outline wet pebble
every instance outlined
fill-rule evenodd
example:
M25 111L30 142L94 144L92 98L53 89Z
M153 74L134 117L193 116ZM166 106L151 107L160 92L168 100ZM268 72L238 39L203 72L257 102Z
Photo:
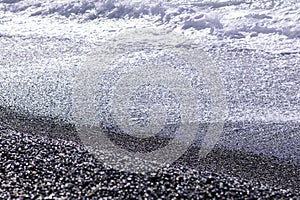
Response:
M300 197L291 191L265 185L261 183L237 178L230 176L195 170L180 166L172 167L167 167L158 171L145 174L137 174L126 172L122 172L106 167L102 164L90 153L81 146L75 143L26 134L9 131L0 131L0 178L1 182L0 191L0 199L32 198L39 199L62 199L79 198L96 199L100 197L104 199L177 199L251 199L296 199Z

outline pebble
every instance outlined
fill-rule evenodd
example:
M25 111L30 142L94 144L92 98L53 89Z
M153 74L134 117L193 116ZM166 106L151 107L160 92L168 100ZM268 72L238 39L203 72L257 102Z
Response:
M121 172L107 167L101 163L90 153L77 143L73 142L4 130L0 132L0 199L21 199L25 198L36 199L99 199L100 197L104 199L299 199L299 195L289 190L272 187L259 182L256 182L222 174L211 173L207 171L200 171L179 165L175 167L169 166L158 171L144 174L137 174L126 172Z

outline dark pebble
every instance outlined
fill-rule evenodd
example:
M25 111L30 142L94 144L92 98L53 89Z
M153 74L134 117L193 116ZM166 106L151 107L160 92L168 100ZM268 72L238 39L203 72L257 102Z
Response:
M137 174L126 172L121 172L104 166L90 153L81 146L73 142L55 139L10 131L0 131L0 198L3 199L77 199L81 198L92 199L99 199L100 197L110 199L230 199L296 199L300 196L287 189L282 189L269 186L262 183L224 175L197 170L179 166L165 168L158 171L145 174Z

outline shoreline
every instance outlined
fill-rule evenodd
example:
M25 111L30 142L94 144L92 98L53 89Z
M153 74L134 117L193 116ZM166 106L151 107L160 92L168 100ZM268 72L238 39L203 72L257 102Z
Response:
M209 154L204 158L199 160L197 153L197 145L193 144L191 148L174 163L174 166L183 166L201 171L207 171L219 174L225 174L243 179L254 181L258 181L264 184L270 185L272 187L278 187L291 190L296 193L300 193L300 188L299 184L300 176L300 164L297 160L285 159L280 158L263 154L256 154L240 149L229 149L217 144ZM3 131L11 130L14 132L26 133L34 137L41 137L52 140L71 142L75 145L82 146L80 139L76 132L75 126L62 120L51 118L29 118L22 115L17 115L13 112L7 112L4 114L3 109L0 108L0 130ZM228 133L229 126L225 124L225 129ZM233 132L232 126L230 126Z
M300 130L300 122L295 121L277 122L247 121L240 121L236 122L230 121L225 121L223 129L223 133L219 139L219 141L215 146L215 148L224 149L230 151L241 151L250 154L264 155L266 157L273 157L286 162L292 162L296 164L300 164L300 151L297 151L297 134ZM13 110L0 106L0 129L8 129L20 132L35 134L45 136L56 139L61 139L76 142L80 144L81 140L76 130L75 124L72 123L64 119L46 116L34 116L27 114L18 113ZM280 153L284 151L284 155L286 157L273 155L267 151L263 152L264 145L279 145L273 143L277 141L283 144L275 149ZM208 128L208 123L202 124L200 122L199 127ZM201 138L196 138L196 143L193 145L201 144ZM273 136L279 137L274 140ZM275 150L268 147L268 150ZM261 146L260 148L258 145L259 141ZM294 150L291 152L286 152L287 149L289 151ZM264 137L262 141L260 137Z

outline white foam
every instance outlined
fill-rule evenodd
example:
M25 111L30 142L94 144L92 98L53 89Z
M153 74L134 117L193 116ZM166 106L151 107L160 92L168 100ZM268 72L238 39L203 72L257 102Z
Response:
M137 0L133 1L125 0L65 0L54 1L41 0L0 0L0 11L3 15L2 20L9 20L8 17L15 18L20 17L24 24L36 18L48 21L59 21L55 24L68 24L71 19L73 27L80 23L80 30L84 30L84 23L89 24L100 25L99 22L104 20L145 19L157 25L183 32L188 36L193 37L207 46L229 45L236 48L259 49L274 53L289 52L300 52L299 46L300 30L300 19L299 15L300 5L300 0L292 0L288 1L280 0L205 0L201 1L171 0L165 0L147 1ZM64 31L64 37L71 37L72 33ZM7 24L3 24L6 29L15 29ZM4 32L0 32L2 35L15 33L12 31L8 33ZM86 30L81 32L90 32L88 27ZM86 34L84 34L83 38L88 38ZM90 35L90 39L95 36Z
M132 1L126 0L68 0L52 1L44 0L40 1L34 0L2 0L0 4L1 11L5 13L10 12L24 16L33 17L48 17L63 20L76 20L82 23L97 19L122 19L143 18L157 23L157 25L162 25L172 29L182 30L187 34L199 35L209 37L221 44L234 44L237 46L244 46L253 47L252 44L258 41L263 43L266 36L270 40L267 46L271 45L270 51L278 51L277 47L279 43L283 51L293 52L297 51L300 52L299 48L295 49L295 45L285 45L289 43L297 44L300 37L300 19L299 15L300 5L300 1L296 0L285 1L283 0L260 0L256 1L250 0L202 0L204 1L168 0L145 1L139 0ZM292 42L286 42L286 40L292 40Z
M23 20L23 24L36 18L51 21L58 21L58 24L68 24L71 19L71 24L90 24L99 25L99 21L108 20L141 19L145 19L156 24L157 26L161 26L179 31L200 41L208 46L221 45L226 45L233 46L237 48L260 49L274 53L279 52L300 52L299 46L300 30L300 0L294 0L287 1L281 0L205 0L201 1L171 0L165 0L147 1L137 0L133 1L125 0L65 0L54 1L41 0L0 0L0 12L2 16L2 20L9 20L8 17L15 18L19 17ZM72 34L64 31L65 38ZM82 31L85 26L79 25ZM3 23L6 29L8 25ZM0 32L0 34L8 34L4 32ZM88 27L87 30L82 32L89 32ZM88 38L84 33L84 38ZM15 34L11 31L9 34ZM95 37L90 35L91 38Z

